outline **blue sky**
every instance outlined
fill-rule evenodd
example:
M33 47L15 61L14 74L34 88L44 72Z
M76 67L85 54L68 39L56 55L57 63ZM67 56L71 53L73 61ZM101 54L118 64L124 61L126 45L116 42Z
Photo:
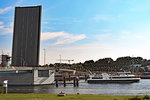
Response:
M40 64L43 64L43 49L46 48L46 63L55 63L59 62L55 59L59 59L59 55L61 55L63 59L74 59L74 62L83 62L86 60L97 60L101 58L110 57L114 59L114 60L119 57L124 56L140 56L147 59L150 59L150 53L149 55L150 47L149 48L150 41L149 36L150 38L150 0L29 0L12 0L1 0L0 7L0 55L1 53L2 49L4 53L9 53L11 56L12 41L13 31L14 9L15 6L27 6L42 5L42 16L41 33Z

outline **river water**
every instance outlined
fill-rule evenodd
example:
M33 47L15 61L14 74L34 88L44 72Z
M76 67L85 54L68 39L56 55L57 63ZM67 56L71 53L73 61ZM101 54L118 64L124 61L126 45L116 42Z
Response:
M56 94L62 91L66 93L67 94L78 94L76 93L85 94L97 94L114 95L146 95L146 94L150 95L150 79L141 79L141 81L136 83L120 84L112 83L114 84L89 84L83 80L80 80L79 83L79 87L74 87L73 84L67 84L66 88L65 86L64 88L63 84L59 84L59 85L57 88L55 85L51 85L35 86L9 86L8 88L8 92L11 93L41 93Z

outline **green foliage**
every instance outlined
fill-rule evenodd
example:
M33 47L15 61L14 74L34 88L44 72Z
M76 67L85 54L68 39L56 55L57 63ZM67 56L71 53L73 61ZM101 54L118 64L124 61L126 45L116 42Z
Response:
M146 71L146 66L150 65L150 60L143 59L142 57L133 57L127 56L125 57L120 57L115 60L117 61L115 61L111 58L106 58L100 59L96 61L90 60L85 61L84 63L68 64L64 63L62 64L56 63L54 64L55 68L70 69L74 69L78 71L87 72L90 70L91 71L94 73L99 72L113 72L124 71L137 72L141 72L148 71L147 69ZM138 65L140 65L145 68L143 70L142 68L137 66ZM51 64L50 66L52 66Z
M143 99L138 96L134 96L136 97L129 98L129 100L141 100Z
M115 98L115 99L112 100L119 100Z
M0 86L0 93L3 94L4 94L5 90L6 89L2 86Z
M150 99L150 96L148 95L146 95L142 98L145 99Z

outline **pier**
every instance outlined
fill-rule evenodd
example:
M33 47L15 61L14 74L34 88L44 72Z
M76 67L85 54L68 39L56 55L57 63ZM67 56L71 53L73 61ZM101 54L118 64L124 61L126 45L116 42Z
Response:
M55 84L57 88L59 85L59 84L63 84L65 88L67 84L71 84L75 87L78 87L79 85L79 77L75 77L71 80L66 80L65 76L63 79L63 81L57 81L59 80L55 79Z

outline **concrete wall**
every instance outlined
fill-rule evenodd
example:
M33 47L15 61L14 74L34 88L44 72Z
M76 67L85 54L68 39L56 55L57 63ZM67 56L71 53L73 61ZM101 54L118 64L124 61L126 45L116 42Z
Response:
M38 70L34 70L34 85L48 84L52 84L54 81L54 72L51 70L49 70L49 77L38 77Z
M22 71L22 73L16 73L16 71L6 71L6 73L2 73L5 71L1 72L0 70L0 84L2 85L4 80L8 80L8 85L37 85L52 84L54 81L54 72L51 70L49 70L48 77L39 77L38 74L38 69L33 69L35 70L32 70L25 72Z
M13 36L13 40L12 57L12 65L15 66L38 66L39 64L39 56L40 40L41 22L41 6L33 6L31 7L16 7L15 10L14 28Z
M8 80L8 85L33 85L33 79L34 81L33 74L34 73L2 73L4 74L0 74L0 84L2 85L4 80Z

